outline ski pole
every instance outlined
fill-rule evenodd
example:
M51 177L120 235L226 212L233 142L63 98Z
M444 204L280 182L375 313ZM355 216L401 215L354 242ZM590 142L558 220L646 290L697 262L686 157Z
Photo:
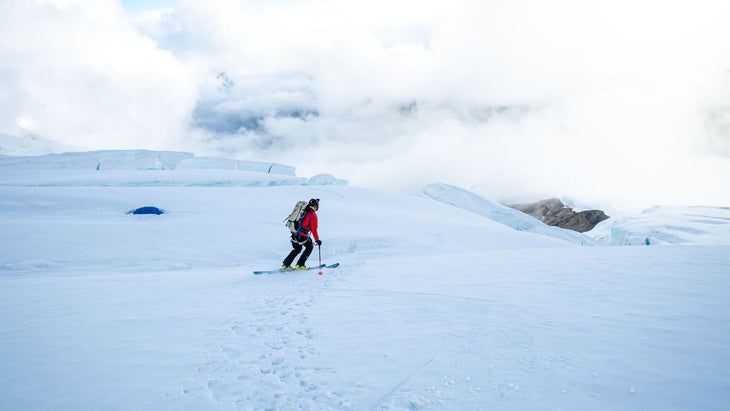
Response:
M323 273L322 269L321 250L321 245L318 245L319 263L320 268L318 274L318 275L322 275Z

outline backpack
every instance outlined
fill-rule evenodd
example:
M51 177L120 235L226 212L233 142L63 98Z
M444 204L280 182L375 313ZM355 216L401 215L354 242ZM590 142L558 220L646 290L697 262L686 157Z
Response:
M286 225L292 233L297 233L302 219L304 217L307 206L307 201L298 201L287 219L284 220Z

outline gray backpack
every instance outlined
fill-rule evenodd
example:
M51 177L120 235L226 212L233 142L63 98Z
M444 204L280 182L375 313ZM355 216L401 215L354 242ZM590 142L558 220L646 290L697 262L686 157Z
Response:
M307 201L298 201L295 206L288 218L284 220L286 225L292 233L297 233L302 219L304 217L307 206Z

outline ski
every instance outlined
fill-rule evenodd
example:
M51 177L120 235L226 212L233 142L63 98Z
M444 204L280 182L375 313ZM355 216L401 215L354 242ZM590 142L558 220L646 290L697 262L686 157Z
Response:
M282 273L291 272L304 271L308 271L306 270L290 270L277 269L273 270L268 270L254 271L253 274L256 275L267 274ZM332 264L323 264L307 268L309 270L325 269L323 268L329 269L338 267L341 263L336 263Z

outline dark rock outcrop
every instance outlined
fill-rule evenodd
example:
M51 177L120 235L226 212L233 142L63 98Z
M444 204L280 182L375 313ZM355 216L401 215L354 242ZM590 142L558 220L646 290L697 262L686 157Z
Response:
M553 198L534 203L509 205L509 207L519 210L543 222L548 225L555 226L579 232L591 231L599 222L609 218L602 210L590 210L575 212L572 208L568 207L557 198Z

